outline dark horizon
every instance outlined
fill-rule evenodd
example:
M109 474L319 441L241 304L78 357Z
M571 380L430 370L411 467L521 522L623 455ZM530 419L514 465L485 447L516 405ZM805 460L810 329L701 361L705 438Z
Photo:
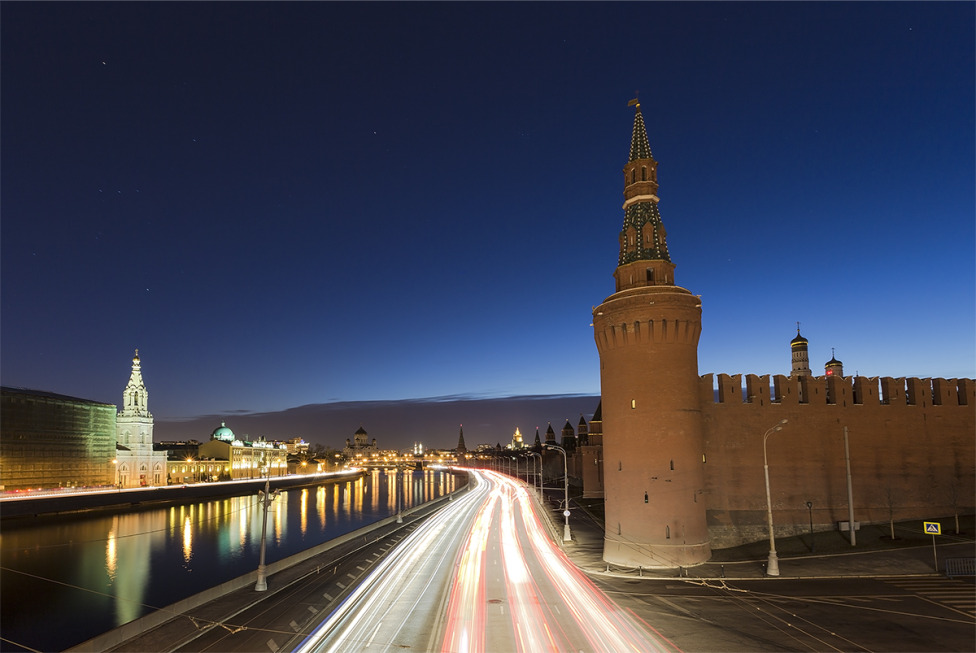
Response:
M534 440L535 428L540 427L540 436L544 441L547 425L551 423L559 441L561 431L567 419L576 431L581 416L589 422L599 402L599 395L531 395L525 396L483 398L461 397L313 404L272 412L202 415L180 420L155 419L154 441L192 440L207 441L214 429L225 423L236 435L271 440L286 440L296 437L340 450L359 427L363 427L382 449L407 450L416 442L423 443L427 448L452 449L457 446L459 430L463 424L466 447L473 450L478 444L506 445L517 427L529 445Z

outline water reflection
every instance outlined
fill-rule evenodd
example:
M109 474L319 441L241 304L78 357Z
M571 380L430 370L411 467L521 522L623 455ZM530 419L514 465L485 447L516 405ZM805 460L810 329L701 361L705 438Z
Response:
M189 563L192 557L192 540L193 526L190 515L186 515L184 520L183 529L183 557L185 562Z
M40 650L61 650L159 608L257 568L262 508L255 494L112 515L101 513L69 518L51 518L5 523L0 536L3 569L0 573L0 617L4 638ZM281 492L271 507L268 526L273 532L267 543L268 564L396 513L398 497L404 509L455 490L455 477L443 471L397 472L375 470L357 481ZM60 627L48 628L43 622L56 610ZM3 650L19 650L4 642Z

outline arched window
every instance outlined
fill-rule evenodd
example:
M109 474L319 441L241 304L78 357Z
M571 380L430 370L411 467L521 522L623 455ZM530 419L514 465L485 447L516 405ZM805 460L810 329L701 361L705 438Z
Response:
M645 166L641 166L642 174L642 181L647 181L647 170Z

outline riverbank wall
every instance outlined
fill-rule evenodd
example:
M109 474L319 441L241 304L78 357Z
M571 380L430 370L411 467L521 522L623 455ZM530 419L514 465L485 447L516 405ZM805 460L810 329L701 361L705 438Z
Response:
M271 490L313 486L330 483L353 481L364 475L364 471L356 469L342 472L302 475L295 475L232 481L155 487L56 494L40 496L16 496L0 498L0 520L4 521L49 516L61 516L74 513L81 514L98 510L110 510L129 511L146 507L157 507L168 503L181 504L192 501L253 494L263 489L267 482Z

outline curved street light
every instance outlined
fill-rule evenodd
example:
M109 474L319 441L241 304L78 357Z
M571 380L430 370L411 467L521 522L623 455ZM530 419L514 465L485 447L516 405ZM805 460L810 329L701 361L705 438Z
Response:
M571 541L571 535L569 521L570 512L569 509L568 486L568 460L566 451L561 446L546 444L545 447L551 450L557 450L563 455L564 461L564 484L565 500L563 513L565 518L564 533L564 542Z
M259 564L257 572L257 578L254 591L266 591L267 587L265 567L266 551L266 536L268 511L271 504L279 495L279 490L277 489L272 493L270 490L270 480L267 478L264 490L258 492L259 500L263 505L262 525L261 538L259 557Z
M763 446L764 466L767 512L770 547L767 564L767 575L772 576L780 576L777 554L775 548L775 542L772 516L768 464L766 448L766 439L773 433L781 430L788 421L785 417L774 426L767 430L763 437Z

